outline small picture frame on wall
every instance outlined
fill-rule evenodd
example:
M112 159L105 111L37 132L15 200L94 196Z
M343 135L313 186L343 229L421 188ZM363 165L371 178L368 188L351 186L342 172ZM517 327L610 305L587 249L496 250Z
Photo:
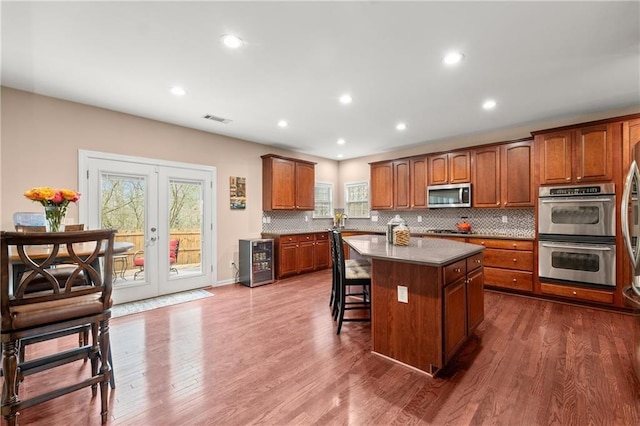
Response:
M246 208L246 177L238 177L230 176L230 208L233 210Z

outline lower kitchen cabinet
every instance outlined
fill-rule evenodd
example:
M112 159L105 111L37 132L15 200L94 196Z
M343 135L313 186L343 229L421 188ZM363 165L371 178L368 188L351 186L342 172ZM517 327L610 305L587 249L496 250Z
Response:
M540 282L542 294L561 297L590 302L609 304L613 304L614 300L612 291L601 290L581 287Z
M484 278L486 286L503 288L533 293L533 268L534 262L532 241L519 240L468 238L469 243L482 245L486 247L484 254Z
M326 232L276 236L268 234L263 234L263 237L274 238L275 251L276 255L275 263L276 271L276 278L280 278L307 273L322 269L327 269L330 265L330 250L328 236Z
M483 254L481 253L444 267L444 281L445 285L443 290L444 308L444 342L445 362L448 362L481 322L484 318L484 293Z

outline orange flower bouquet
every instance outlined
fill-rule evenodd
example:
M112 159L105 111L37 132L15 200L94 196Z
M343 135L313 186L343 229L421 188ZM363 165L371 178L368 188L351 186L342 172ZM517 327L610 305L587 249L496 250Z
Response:
M57 232L61 231L61 224L63 223L67 208L70 202L77 202L81 195L80 193L69 189L57 189L49 187L35 187L25 192L24 195L28 199L39 202L45 207L45 214L47 222L47 229L52 232Z

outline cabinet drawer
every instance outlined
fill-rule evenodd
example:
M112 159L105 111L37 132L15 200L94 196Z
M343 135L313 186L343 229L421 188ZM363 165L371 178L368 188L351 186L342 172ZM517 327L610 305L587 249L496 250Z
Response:
M533 253L529 251L503 250L501 249L486 249L484 253L484 262L485 266L519 270L532 272L533 268Z
M561 285L546 283L541 283L541 292L544 294L559 296L575 299L590 301L594 302L612 304L613 302L613 292L608 291Z
M315 234L315 240L317 241L328 240L328 233L319 233Z
M483 253L479 253L466 259L466 267L469 272L482 266L483 266Z
M517 240L488 239L474 238L469 238L469 243L477 244L482 245L488 248L492 248L510 250L516 250L533 251L533 241Z
M297 236L299 242L312 241L316 240L314 234L302 234Z
M288 235L286 236L281 236L280 239L280 243L286 244L287 243L291 243L298 242L298 235Z
M444 279L445 285L449 284L466 275L466 259L464 259L444 267Z
M485 267L484 270L485 284L489 286L505 288L531 292L533 291L533 276L532 272L519 271L495 268L489 267Z

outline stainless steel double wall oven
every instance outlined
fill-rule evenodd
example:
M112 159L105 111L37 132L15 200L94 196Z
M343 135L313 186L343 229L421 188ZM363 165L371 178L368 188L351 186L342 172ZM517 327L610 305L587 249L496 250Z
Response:
M601 287L614 287L616 283L616 248L615 244L616 222L616 201L614 184L593 184L595 185L544 187L539 189L538 217L539 251L539 277L545 281Z

